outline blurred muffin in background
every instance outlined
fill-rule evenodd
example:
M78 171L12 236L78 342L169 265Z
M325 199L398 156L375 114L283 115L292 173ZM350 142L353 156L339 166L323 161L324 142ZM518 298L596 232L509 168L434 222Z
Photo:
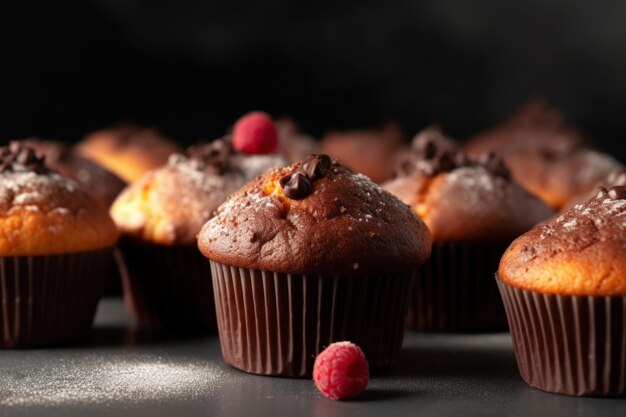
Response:
M414 171L414 167L415 161L433 156L438 152L455 152L460 149L460 145L452 139L444 135L440 126L436 125L431 125L416 134L412 139L410 147L400 150L396 156L393 171L393 177L405 175L406 173Z
M279 153L285 157L290 163L300 161L310 154L320 153L319 143L311 136L301 131L299 126L293 119L287 118L280 118L274 122L278 131L279 143Z
M20 141L22 144L33 149L41 155L45 157L45 164L51 168L64 176L72 179L78 183L82 187L85 192L108 208L126 185L124 181L115 174L98 164L77 154L68 144L57 141L44 140L36 138L31 138Z
M145 172L159 167L166 163L170 155L177 152L182 152L182 148L172 140L161 135L157 130L130 125L122 125L117 127L95 131L83 139L76 147L77 152L81 155L92 160L110 170L129 183L139 179Z
M0 348L15 348L58 345L77 341L88 335L99 299L106 283L112 248L119 236L116 228L105 207L92 198L72 180L50 169L44 162L44 157L23 142L14 141L8 146L0 148L0 282L0 295L3 307L0 323Z
M394 162L398 152L402 149L404 136L400 128L394 123L381 128L344 131L333 131L327 134L321 141L321 151L335 158L355 172L364 174L377 183L382 183L392 177Z
M414 290L407 325L416 330L446 332L496 331L506 328L506 319L493 274L505 249L515 238L551 216L553 212L548 206L525 190L514 181L504 163L493 152L479 159L469 158L461 151L438 149L434 142L423 139L414 152L412 165L406 164L395 179L381 186L410 206L429 228L433 241L432 256L422 267Z
M569 199L575 195L589 191L597 182L622 165L611 156L585 147L584 141L578 132L566 124L560 113L548 107L543 102L535 101L521 108L512 118L493 128L470 139L464 149L471 155L476 156L492 151L503 158L518 183L557 210L563 207Z
M265 150L275 148L276 136L261 134L267 132L272 119L258 118L258 113L251 119L242 117L244 129L235 129L236 141L226 138L192 146L183 154L173 154L165 165L148 172L122 192L111 208L111 214L122 235L120 246L127 272L123 275L124 293L128 306L142 326L157 330L196 332L215 330L215 311L209 262L199 253L196 244L196 237L202 227L213 215L218 206L247 182L268 170L286 164L283 157ZM255 148L263 153L254 153Z
M626 169L620 169L610 172L608 176L598 182L595 187L583 193L578 194L572 197L563 207L561 211L564 212L576 206L576 205L585 203L593 199L597 196L600 187L609 188L616 186L626 186Z

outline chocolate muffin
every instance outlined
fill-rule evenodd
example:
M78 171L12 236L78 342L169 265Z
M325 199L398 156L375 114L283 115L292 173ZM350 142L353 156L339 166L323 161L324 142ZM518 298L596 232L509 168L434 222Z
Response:
M403 175L383 185L384 189L393 193L412 208L428 227L433 239L432 255L429 262L421 266L408 318L408 327L428 331L491 331L506 328L506 318L493 276L503 252L513 239L552 215L552 210L515 183L504 163L491 153L481 160L469 158L462 153L438 149L433 142L425 142L416 154L412 166L405 165Z
M364 174L377 183L381 183L391 178L395 159L398 152L402 149L403 137L402 132L398 126L392 124L382 128L331 132L321 139L320 150L338 160L356 172Z
M123 277L124 291L127 303L141 325L154 329L173 331L206 331L215 330L215 315L209 263L197 250L196 236L205 222L211 218L215 209L226 200L227 196L238 189L248 181L266 170L283 164L285 160L276 156L244 155L233 152L229 140L218 140L211 143L199 145L189 148L185 155L177 154L170 156L168 163L162 167L149 172L122 192L111 208L111 214L122 234L121 248L127 269Z
M159 167L166 163L170 154L183 152L181 148L171 140L163 136L155 129L138 127L131 125L122 125L117 127L95 131L87 136L83 141L76 145L76 149L79 154L96 162L116 174L128 183L138 180L145 172Z
M558 211L571 198L575 195L589 191L599 181L615 169L619 169L622 165L611 156L586 148L580 135L565 123L561 115L557 112L548 108L543 103L533 103L523 109L509 121L470 140L464 148L471 155L480 155L493 150L502 157L511 170L516 181L530 192L539 197L553 208Z
M545 224L526 233L513 242L502 258L497 279L506 309L519 369L522 377L529 385L546 391L572 395L607 396L626 397L626 234L626 186L616 186L609 189L602 189L594 200L577 206Z
M326 155L311 155L304 162L273 170L249 183L231 197L217 210L217 215L204 226L198 238L199 249L211 262L221 348L225 361L233 367L255 374L295 377L311 376L315 355L334 341L350 340L362 347L373 369L393 363L400 348L403 335L403 323L416 268L428 258L431 245L430 236L425 226L409 208L361 174L355 174Z
M45 157L45 164L62 175L75 181L81 186L85 192L108 208L126 185L124 181L116 175L110 171L88 159L80 156L67 144L60 142L32 138L20 141L25 145L33 149L38 153Z
M83 191L75 182L49 170L42 157L30 148L16 141L0 149L0 267L0 291L3 302L0 311L0 348L11 348L54 345L77 341L88 333L106 279L104 266L110 259L110 252L117 240L118 234L114 224L104 208Z

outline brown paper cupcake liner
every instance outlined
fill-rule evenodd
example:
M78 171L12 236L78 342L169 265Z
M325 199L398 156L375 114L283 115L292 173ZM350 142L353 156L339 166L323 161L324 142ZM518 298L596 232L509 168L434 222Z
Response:
M354 342L363 349L371 368L376 369L393 363L401 347L403 336L403 324L414 279L414 273L366 277L314 276L276 273L239 268L211 262L221 349L225 360L229 365L250 373L266 375L294 377L306 377L311 375L316 355L332 342L346 340Z
M626 397L626 296L607 297L554 295L519 289L506 284L496 276L505 306L510 328L517 362L520 373L525 382L534 387L548 392L579 396Z
M214 332L216 328L215 309L209 261L199 251L196 246L186 247L177 247L131 244L120 245L125 271L121 273L125 298L129 308L141 326L156 330L172 332Z
M107 277L106 265L111 256L111 250L103 250L47 256L32 256L0 257L0 292L2 299L0 306L0 348L18 348L62 344L79 340L87 335L90 330L99 299L104 289Z
M477 245L448 243L433 245L431 258L419 269L407 320L407 327L414 330L438 332L469 332L505 330L507 325L505 313L497 286L492 276L497 269L500 259L506 249L507 245Z

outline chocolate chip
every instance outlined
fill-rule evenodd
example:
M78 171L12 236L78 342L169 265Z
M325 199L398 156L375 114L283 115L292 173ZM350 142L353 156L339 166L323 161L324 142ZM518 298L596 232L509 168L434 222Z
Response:
M229 168L230 158L233 152L232 146L228 138L222 138L209 143L199 144L188 148L186 153L189 158L195 160L204 164L208 170L213 171L217 174L222 174Z
M21 148L16 157L16 162L17 162L22 165L28 165L36 161L36 156L34 150L30 148Z
M394 178L409 175L415 171L415 166L416 162L415 157L411 154L407 153L403 153L398 156L395 168L394 167L393 176Z
M292 199L297 200L302 199L308 196L311 192L313 188L311 181L307 178L306 174L300 172L296 172L292 174L287 176L280 179L280 184L286 196Z
M434 161L434 165L435 171L442 172L440 171L447 172L453 170L455 167L454 158L451 152L446 151L442 151L435 157Z
M248 234L249 242L253 243L258 240L258 235L257 233L253 231L249 231Z
M15 165L21 166L30 172L34 172L39 174L47 172L48 170L44 163L44 157L40 155L33 149L27 146L23 143L19 141L11 141L8 147L1 148L0 153L0 172L13 171Z
M612 186L608 191L608 197L614 200L622 199L626 199L626 186Z
M510 178L510 171L502 159L497 155L493 152L489 152L481 157L481 162L484 164L491 174L497 177L506 178Z
M603 198L607 195L608 191L605 187L601 186L598 186L598 193L597 193L595 198L598 199Z
M437 147L434 141L429 139L422 141L416 141L412 144L414 148L423 159L433 159L437 153Z
M302 168L304 172L310 180L314 181L321 178L325 177L330 170L332 164L332 160L328 155L324 154L312 154L307 156L303 163Z

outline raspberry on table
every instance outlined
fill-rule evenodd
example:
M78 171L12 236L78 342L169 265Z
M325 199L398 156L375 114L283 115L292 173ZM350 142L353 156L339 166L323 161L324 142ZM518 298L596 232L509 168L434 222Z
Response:
M317 356L314 364L313 377L316 387L325 395L329 398L335 400L348 399L356 396L363 392L367 386L369 379L369 366L364 354L360 348L352 342L346 341L331 344Z
M278 147L278 132L270 116L263 112L256 111L247 114L238 119L234 126L232 139L233 147L238 151L247 154L269 154L275 152Z

